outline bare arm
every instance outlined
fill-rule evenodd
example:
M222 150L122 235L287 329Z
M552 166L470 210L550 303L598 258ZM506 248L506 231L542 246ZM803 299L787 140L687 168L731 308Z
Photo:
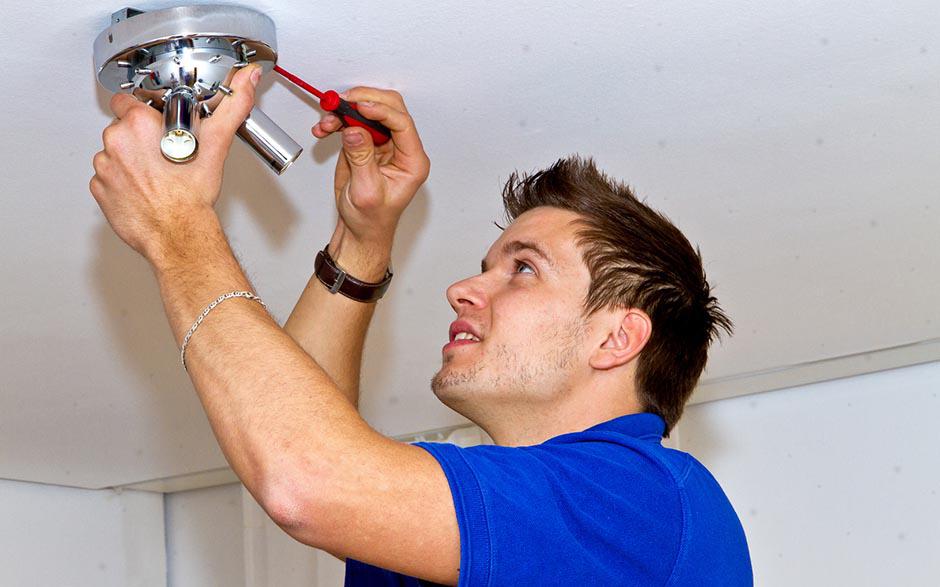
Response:
M331 294L316 276L312 275L283 328L329 375L353 406L358 406L360 369L365 336L376 307L375 303L368 304L352 300L340 294ZM381 280L390 262L390 247L369 249L345 238L346 228L340 225L329 244L328 250L338 265L350 274L364 281L377 282Z
M367 283L381 281L390 262L392 243L398 219L428 174L429 162L403 100L396 92L367 88L352 88L344 97L359 103L359 108L366 116L383 121L394 130L394 140L379 147L374 146L366 133L359 128L342 131L343 150L337 160L334 183L336 203L340 217L327 249L339 267ZM340 294L331 294L313 274L283 329L318 362L354 406L358 406L359 382L364 339L376 305L351 300ZM321 140L342 129L335 115L328 114L311 131Z
M297 540L332 553L444 584L456 584L459 564L459 532L448 482L436 460L421 448L387 439L369 427L317 363L290 338L256 302L235 298L216 307L197 330L187 350L189 373L223 452L242 482L276 523ZM192 319L217 292L252 287L235 261L214 215L210 212L186 214L195 223L191 232L200 234L199 243L153 262L164 305L177 341L181 340Z
M369 427L323 368L254 301L234 297L213 309L192 337L186 353L189 373L223 453L237 475L268 514L294 538L310 545L406 574L450 585L457 582L460 551L458 527L448 482L436 460L421 448L389 440ZM151 263L175 340L178 344L206 304L228 290L254 290L231 251L213 207L219 193L222 165L236 130L251 109L254 89L247 81L253 66L241 70L232 81L233 97L227 97L202 127L200 157L183 167L164 160L156 148L163 131L162 117L153 109L124 94L115 95L110 105L117 118L104 132L104 150L95 155L90 190L117 235ZM389 229L378 214L371 223L359 223L356 215L386 206L384 197L370 208L368 196L343 214L357 227L359 241L373 242L368 228Z

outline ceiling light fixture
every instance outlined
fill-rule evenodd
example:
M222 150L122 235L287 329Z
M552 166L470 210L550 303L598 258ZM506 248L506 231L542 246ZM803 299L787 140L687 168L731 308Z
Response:
M267 15L243 7L223 5L178 6L149 12L127 7L111 15L111 25L94 40L94 63L99 83L112 92L128 92L162 112L164 116L164 134L160 142L160 150L168 160L181 163L191 160L198 155L198 131L200 118L209 116L225 95L232 93L228 85L238 69L253 63L260 64L264 72L272 70L277 60L275 25ZM259 109L255 107L236 133L279 175L301 154L303 148Z

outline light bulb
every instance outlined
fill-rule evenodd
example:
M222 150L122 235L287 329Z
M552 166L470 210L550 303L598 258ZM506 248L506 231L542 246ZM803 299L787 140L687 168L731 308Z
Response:
M200 118L198 110L198 100L195 92L190 86L180 85L167 92L164 101L164 124L165 132L160 144L162 153L168 160L179 163L188 161L196 155L198 148L197 129Z
M174 162L183 162L187 161L193 157L197 149L198 144L194 135L188 131L181 129L169 130L162 139L160 144L163 155L170 160Z

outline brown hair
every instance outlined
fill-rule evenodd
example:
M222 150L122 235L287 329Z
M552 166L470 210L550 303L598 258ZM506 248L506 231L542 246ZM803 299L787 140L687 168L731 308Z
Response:
M627 185L610 178L597 169L592 159L575 155L557 161L549 168L522 176L514 172L507 181L502 194L507 220L511 222L526 211L541 206L551 206L572 211L582 216L576 238L591 276L591 282L584 305L585 317L601 309L638 308L648 313L653 325L651 337L637 358L636 391L644 410L660 415L666 423L665 433L667 437L680 417L706 363L708 347L723 328L730 336L733 330L732 322L719 306L706 279L700 253L668 218L639 200Z

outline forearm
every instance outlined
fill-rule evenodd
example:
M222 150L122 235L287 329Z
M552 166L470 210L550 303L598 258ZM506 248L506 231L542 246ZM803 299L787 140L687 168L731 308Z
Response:
M334 188L339 221L328 251L342 270L362 281L375 283L381 281L389 264L393 238L400 217L428 176L430 162L402 98L397 92L365 88L351 88L346 99L357 100L363 116L384 123L392 132L393 140L377 147L363 128L345 127L337 116L328 113L312 130L314 135L321 139L336 133L342 136L343 150L338 157L334 177ZM346 298L341 294L331 294L313 275L285 326L285 330L326 370L353 405L358 405L359 381L363 343L376 304L365 304Z
M322 367L353 406L358 405L360 371L364 341L376 304L357 302L337 293L332 295L314 274L308 282L283 329ZM390 261L391 237L387 242L368 246L355 242L347 233L340 221L327 249L337 264L351 275L368 282L381 282Z
M267 509L280 502L280 495L297 493L285 488L298 480L287 473L296 470L299 458L305 463L303 480L311 480L331 466L331 461L372 432L323 370L282 330L259 303L241 298L226 300L211 311L193 335L186 350L186 365L210 423L229 464L252 494ZM178 345L205 305L227 291L254 290L235 259L212 210L187 225L189 233L176 235L168 241L182 244L163 252L153 264L167 316Z

